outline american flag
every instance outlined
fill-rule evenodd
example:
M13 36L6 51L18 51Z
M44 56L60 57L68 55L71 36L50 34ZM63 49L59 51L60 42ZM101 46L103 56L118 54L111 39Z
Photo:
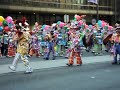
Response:
M98 4L98 0L86 0L89 2L96 4Z

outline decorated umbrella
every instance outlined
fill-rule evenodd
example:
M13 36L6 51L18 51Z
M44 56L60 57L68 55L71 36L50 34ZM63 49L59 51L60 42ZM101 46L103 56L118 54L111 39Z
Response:
M0 26L2 26L2 22L0 22Z
M0 22L3 22L5 20L3 16L0 16Z
M11 29L7 26L4 27L5 32L9 32L10 30Z
M6 20L5 19L2 23L3 26L8 26L8 24Z
M59 27L61 27L61 28L65 26L65 23L61 22L60 21Z
M77 21L81 20L81 16L80 16L76 14L74 17Z
M13 21L12 17L10 16L9 15L6 19L7 22L10 23Z
M0 32L4 29L2 28L4 27L0 26Z
M112 36L113 33L112 32L108 32L107 35L106 34L103 40L104 45L106 45L107 44L109 40Z

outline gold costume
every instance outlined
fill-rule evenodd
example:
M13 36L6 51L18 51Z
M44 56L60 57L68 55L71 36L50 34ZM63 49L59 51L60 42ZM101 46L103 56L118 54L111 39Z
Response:
M29 44L30 34L26 32L23 32L23 33L20 37L17 33L15 36L14 40L17 40L18 41L17 52L18 53L20 53L22 55L27 55L28 54Z

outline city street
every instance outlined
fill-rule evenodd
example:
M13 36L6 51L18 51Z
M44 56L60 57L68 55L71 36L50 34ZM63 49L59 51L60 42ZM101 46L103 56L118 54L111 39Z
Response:
M104 56L93 56L92 53L89 53L85 51L83 53L82 59L83 57L83 65L81 66L76 66L68 67L64 64L68 62L68 59L66 59L63 57L57 57L56 60L44 60L42 57L38 58L34 57L28 59L30 59L30 63L32 67L34 70L34 72L30 74L24 74L25 68L23 64L19 61L18 69L16 72L12 72L12 71L8 69L8 67L12 62L13 58L0 58L0 63L1 61L0 68L0 78L1 76L0 82L1 90L108 90L118 90L120 89L119 85L120 81L119 76L120 69L119 68L120 66L118 65L111 65L112 57L105 52L103 52Z
M118 65L111 65L110 62L101 62L103 63L87 64L82 66L78 66L68 67L67 66L63 67L51 68L47 69L35 70L34 73L30 74L23 74L23 72L16 73L12 73L2 74L0 76L0 89L3 90L120 90L120 84L119 86L120 80L119 76L120 74L120 66Z

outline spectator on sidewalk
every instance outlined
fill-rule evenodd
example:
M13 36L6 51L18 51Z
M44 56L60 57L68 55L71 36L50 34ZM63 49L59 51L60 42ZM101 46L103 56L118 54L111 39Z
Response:
M6 56L7 58L8 48L8 40L9 38L7 33L5 32L4 31L3 36L1 40L2 47L1 48L1 52L2 56Z
M12 37L9 37L9 41L8 50L8 57L14 57L16 52L15 43L12 39Z
M2 37L2 32L0 35L0 58L2 56L1 51L2 45L1 41Z

